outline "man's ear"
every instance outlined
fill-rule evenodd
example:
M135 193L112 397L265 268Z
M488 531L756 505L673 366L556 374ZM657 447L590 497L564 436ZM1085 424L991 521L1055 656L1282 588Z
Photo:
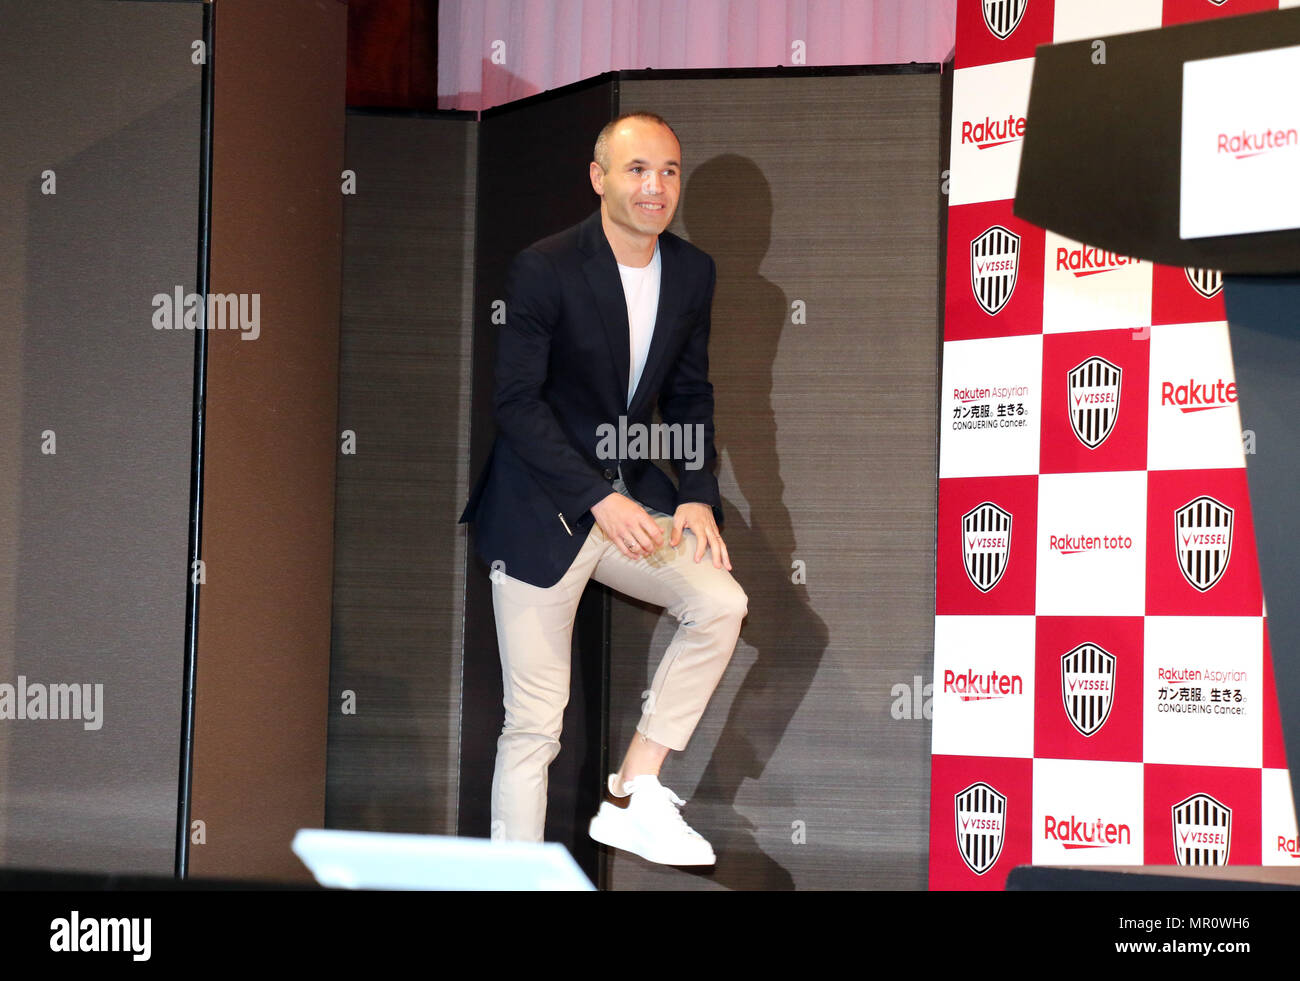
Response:
M589 166L589 174L593 189L597 195L603 196L603 178L604 174L598 162L592 161Z

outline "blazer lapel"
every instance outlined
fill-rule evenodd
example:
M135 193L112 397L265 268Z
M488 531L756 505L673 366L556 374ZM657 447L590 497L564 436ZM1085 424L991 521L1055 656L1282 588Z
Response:
M620 407L626 407L628 416L632 416L638 402L647 396L647 383L665 356L680 306L680 257L677 239L666 232L659 237L661 277L656 318L649 351L633 399L627 398L630 369L630 332L625 294L615 258L605 237L598 210L582 223L579 242L588 256L582 267L605 331L615 372Z
M588 257L582 268L604 328L616 375L616 389L620 397L619 407L626 406L628 401L628 379L630 368L630 344L626 302L616 261L601 226L600 211L598 210L584 222L580 234L580 242Z

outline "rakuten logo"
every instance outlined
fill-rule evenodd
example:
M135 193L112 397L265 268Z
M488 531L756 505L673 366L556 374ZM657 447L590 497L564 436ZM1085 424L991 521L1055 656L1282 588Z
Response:
M1113 271L1129 264L1140 264L1141 260L1088 246L1073 249L1058 247L1056 251L1056 272L1069 271L1077 278Z
M1220 133L1217 136L1216 154L1232 154L1238 159L1258 155L1265 152L1282 149L1297 145L1300 140L1300 135L1294 127L1286 129L1268 129L1261 132L1251 133L1244 130L1235 134Z
M1023 678L1018 675L1004 675L994 671L977 675L972 669L960 674L945 669L943 683L943 692L947 694L956 694L964 701L1004 697L1023 694Z
M1300 859L1300 848L1297 847L1297 839L1283 836L1277 836L1277 852L1288 855L1293 858Z
M1157 673L1159 680L1180 683L1192 681L1221 682L1231 681L1236 682L1249 681L1249 672L1238 670L1202 669L1190 668L1173 668L1159 667Z
M1049 535L1049 549L1063 554L1075 554L1085 552L1103 550L1130 550L1134 545L1131 536L1117 535L1066 535Z
M1131 829L1128 825L1109 823L1100 818L1089 821L1082 821L1074 816L1059 818L1047 815L1044 824L1044 838L1062 843L1066 849L1106 847L1112 845L1131 844Z
M1236 382L1228 382L1221 378L1213 382L1199 384L1192 379L1182 385L1164 381L1161 386L1161 406L1177 406L1184 413L1196 412L1226 407L1238 401Z
M1012 114L1004 119L994 120L987 116L981 121L963 121L961 125L961 145L974 144L980 149L986 149L1023 139L1026 121L1025 117Z
M965 403L1001 398L1010 398L1026 396L1029 391L1029 386L1023 385L995 385L991 387L978 386L964 387L954 387L953 392L953 398L957 401Z

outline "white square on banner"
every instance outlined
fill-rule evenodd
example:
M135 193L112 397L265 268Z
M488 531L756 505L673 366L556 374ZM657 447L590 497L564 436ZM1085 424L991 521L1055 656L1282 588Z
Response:
M1244 467L1243 436L1227 326L1226 322L1198 324L1160 325L1151 328L1147 457L1149 470L1181 470Z
M1054 8L1054 43L1100 38L1110 35L1160 28L1162 23L1163 0L1056 0Z
M1143 865L1144 793L1143 764L1137 763L1048 759L1034 759L1033 771L1032 863L1036 865Z
M1026 122L1025 117L1032 75L1033 59L1029 58L956 70L954 83L950 166L951 172L949 204L956 205L1014 198Z
M1300 101L1296 96L1300 65L1300 45L1186 62L1183 67L1180 210L1180 235L1182 239L1300 228Z
M942 755L983 756L1031 758L1033 754L1034 668L1035 664L1035 618L1031 616L942 616L935 619L935 667L932 709L932 753Z
M1145 470L1090 473L1044 474L1039 479L1036 612L1040 615L1136 616L1145 613L1147 480Z
M1151 323L1153 268L1152 263L1083 244L1048 231L1045 236L1044 263L1044 301L1043 324L1044 333L1114 329L1140 329Z
M1144 762L1148 763L1257 768L1262 765L1263 627L1261 618L1216 616L1188 617L1149 617L1145 620L1143 703Z
M940 456L940 477L1005 476L1038 473L1040 448L1042 368L1042 335L1030 335L945 342L943 350Z

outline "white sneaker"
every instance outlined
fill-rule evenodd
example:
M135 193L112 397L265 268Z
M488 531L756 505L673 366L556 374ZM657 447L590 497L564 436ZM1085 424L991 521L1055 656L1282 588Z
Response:
M717 861L711 845L687 824L678 811L686 802L660 783L656 776L649 774L637 776L625 782L626 797L613 794L617 774L610 774L599 811L589 824L589 836L598 842L636 854L652 862L669 865L713 865Z

